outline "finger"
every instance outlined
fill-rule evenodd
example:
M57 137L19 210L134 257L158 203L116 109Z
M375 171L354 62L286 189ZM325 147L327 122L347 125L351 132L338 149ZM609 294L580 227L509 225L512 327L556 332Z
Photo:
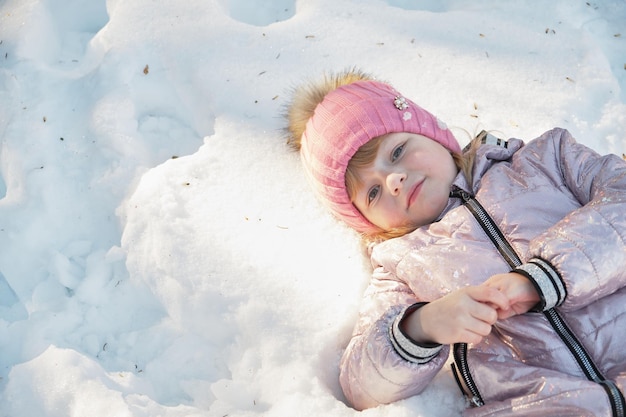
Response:
M490 326L494 324L498 319L498 311L500 311L498 308L491 305L481 303L477 303L473 310L471 314L473 318L481 322L486 323Z
M503 310L499 309L497 311L498 319L501 320L505 320L514 316L518 314L511 308L507 310Z
M483 330L475 329L475 331L469 330L464 330L460 336L460 342L471 343L476 344L481 342L483 338L489 335L491 331L491 326L487 326L487 328Z
M497 309L506 310L510 308L509 300L507 296L501 291L496 288L487 286L477 286L472 288L468 290L473 298L477 301L488 304L496 306Z

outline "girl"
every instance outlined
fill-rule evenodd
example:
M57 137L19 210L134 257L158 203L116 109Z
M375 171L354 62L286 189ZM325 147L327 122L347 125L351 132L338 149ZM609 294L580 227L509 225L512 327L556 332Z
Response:
M613 155L601 156L575 141L567 131L556 128L525 145L520 139L501 140L483 132L464 152L443 123L389 86L359 71L346 71L296 89L287 113L291 146L299 151L312 188L333 214L374 243L369 248L374 273L363 299L358 321L340 364L340 382L347 398L356 409L364 409L419 394L446 362L452 350L456 380L472 406L465 411L466 416L550 415L567 416L625 416L626 354L622 341L626 338L626 163Z

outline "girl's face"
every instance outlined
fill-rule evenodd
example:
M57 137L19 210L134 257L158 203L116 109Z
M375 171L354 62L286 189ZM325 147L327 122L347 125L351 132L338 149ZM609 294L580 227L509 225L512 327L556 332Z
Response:
M362 186L358 188L353 203L358 210L372 223L386 231L399 227L417 227L434 222L447 204L451 185L459 171L450 152L437 142L419 134L402 132L388 134L383 137L373 162L364 168L359 169L355 172L361 180Z

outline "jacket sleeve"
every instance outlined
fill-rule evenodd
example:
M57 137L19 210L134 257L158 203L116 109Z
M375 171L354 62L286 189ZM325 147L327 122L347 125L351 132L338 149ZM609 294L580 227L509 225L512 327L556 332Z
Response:
M530 153L536 164L554 168L561 181L557 186L566 187L580 204L580 208L571 212L553 226L532 240L529 246L529 261L515 270L529 277L539 292L542 300L537 310L544 310L557 306L564 310L576 310L618 290L626 285L626 162L615 155L602 156L585 146L576 142L567 130L553 129L537 140L537 150Z
M400 331L399 323L406 313L421 307L422 303L416 303L415 297L406 284L394 278L392 274L379 267L374 272L372 280L363 297L358 320L351 339L340 362L340 383L348 401L357 409L361 410L407 398L421 392L444 365L448 357L449 347L440 345L424 346L415 343Z

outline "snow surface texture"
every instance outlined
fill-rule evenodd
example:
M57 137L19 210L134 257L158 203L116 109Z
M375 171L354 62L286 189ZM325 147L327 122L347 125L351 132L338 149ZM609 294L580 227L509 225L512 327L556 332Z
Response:
M447 122L463 145L474 132L488 128L503 136L530 139L555 126L568 128L580 141L605 154L626 152L626 1L539 0L519 2L440 0L274 0L169 0L3 0L0 11L0 416L357 416L458 416L465 405L447 369L422 395L358 414L346 404L338 384L338 359L349 338L369 269L356 235L329 217L310 193L297 156L285 147L280 116L290 87L326 71L358 66L385 80Z

